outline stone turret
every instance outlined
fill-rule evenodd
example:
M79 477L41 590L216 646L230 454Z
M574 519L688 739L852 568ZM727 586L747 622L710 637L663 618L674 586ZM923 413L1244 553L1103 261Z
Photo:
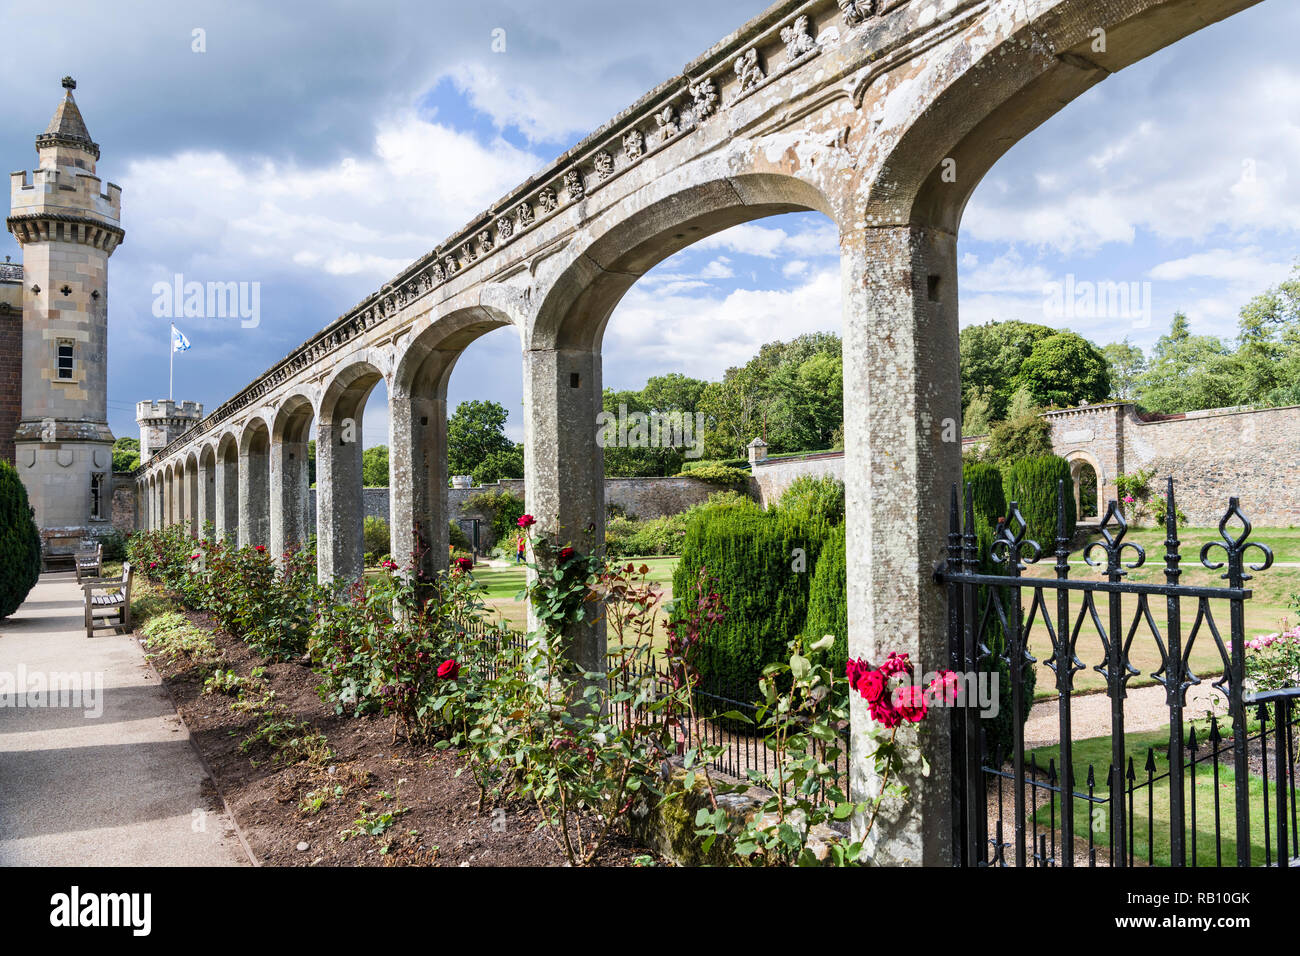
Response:
M204 416L202 404L188 401L178 403L171 400L138 402L136 419L140 429L140 456L142 465L172 441L201 421Z
M110 183L104 192L95 168L101 152L90 136L73 95L75 81L64 77L65 94L45 132L35 138L39 164L29 180L25 170L11 174L11 210L5 224L23 249L21 419L14 435L16 463L50 555L71 551L82 540L111 530L112 435L107 422L107 260L125 237L120 224L121 189Z

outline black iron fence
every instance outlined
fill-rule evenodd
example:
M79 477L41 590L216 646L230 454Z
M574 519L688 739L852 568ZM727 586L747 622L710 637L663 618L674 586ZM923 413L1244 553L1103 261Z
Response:
M1028 637L1037 622L1049 638L1059 717L1059 745L1042 765L1036 753L1026 754L1023 723L1013 717L1009 754L988 752L988 728L973 700L952 709L955 844L961 865L1222 865L1294 865L1297 855L1295 788L1295 689L1250 694L1247 687L1244 612L1250 573L1270 568L1274 557L1268 547L1248 540L1252 526L1233 497L1219 525L1220 539L1203 545L1199 557L1204 568L1223 571L1226 588L1182 585L1173 480L1169 479L1165 504L1165 583L1135 583L1124 578L1146 561L1144 548L1125 539L1128 525L1114 500L1101 523L1101 539L1084 549L1085 562L1102 571L1103 579L1071 579L1063 481L1058 488L1054 578L1022 576L1044 553L1039 544L1026 538L1026 523L1015 502L998 524L983 567L970 488L962 509L953 488L947 559L937 578L947 586L950 667L972 675L1000 660L1002 674L1010 679L1012 715L1024 713L1027 667L1038 662L1028 652ZM1109 702L1110 759L1106 766L1076 766L1072 723L1075 675L1086 668L1079 639L1088 624L1100 640L1093 669L1103 677ZM1134 641L1152 642L1161 664L1151 676L1163 689L1169 721L1168 744L1131 755L1126 743L1125 709ZM1212 641L1222 663L1222 676L1211 685L1226 697L1229 736L1225 737L1215 716L1199 730L1185 718L1187 689L1202 682L1190 665L1196 642ZM1194 623L1183 637L1183 603L1195 610ZM1245 557L1252 547L1260 552L1261 563L1248 565ZM1227 641L1219 627L1225 611L1229 625ZM1222 561L1209 560L1216 548L1223 550ZM1164 600L1163 627L1155 611Z

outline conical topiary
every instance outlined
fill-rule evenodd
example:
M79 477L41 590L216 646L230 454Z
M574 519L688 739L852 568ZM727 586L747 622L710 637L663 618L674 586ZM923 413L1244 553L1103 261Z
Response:
M23 602L38 580L41 568L41 541L24 487L15 469L6 462L0 461L0 619L13 614Z

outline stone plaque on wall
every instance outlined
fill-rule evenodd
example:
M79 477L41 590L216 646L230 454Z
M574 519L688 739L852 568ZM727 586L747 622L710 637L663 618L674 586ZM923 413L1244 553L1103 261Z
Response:
M1061 437L1062 442L1074 444L1093 441L1094 433L1091 429L1079 429L1076 430L1064 432Z

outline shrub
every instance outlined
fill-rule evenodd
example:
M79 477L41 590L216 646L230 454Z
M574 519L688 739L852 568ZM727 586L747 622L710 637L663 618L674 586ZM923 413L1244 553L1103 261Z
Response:
M846 525L842 521L831 529L823 545L810 583L806 621L803 631L807 643L812 644L828 634L833 635L836 641L829 650L827 659L833 673L842 675L848 658L847 637L847 584Z
M699 668L702 689L740 700L752 699L764 666L783 659L789 639L804 630L811 573L797 573L791 565L794 548L803 549L807 568L815 568L828 529L824 523L774 510L728 506L702 509L692 516L683 542L682 557L674 573L674 593L690 602L690 586L704 569L717 581L717 589L730 611L707 646L701 649Z
M491 526L494 543L510 540L518 533L518 520L525 512L525 502L507 490L492 492L484 492L474 496L466 503L469 508L485 512L492 516Z
M373 516L368 516L364 518L363 529L364 551L376 554L387 553L390 549L390 529L389 522L381 517Z
M748 471L719 464L711 464L680 472L678 476L690 477L710 483L733 489L738 491L748 489L751 475Z
M461 527L458 522L453 520L449 522L449 544L455 550L464 552L468 552L472 551L472 544L464 531Z
M1008 509L1000 469L986 463L968 462L963 465L963 485L971 485L972 507L979 552L979 572L989 574L1003 574L1006 566L992 561L990 553L999 518L1005 517ZM996 715L984 720L987 745L990 755L1012 753L1014 741L1012 719L1012 686L1010 666L1003 658L1007 651L1005 633L995 614L988 619L982 638L991 655L979 665L981 672L997 674L998 709ZM1025 667L1023 679L1023 712L1020 717L1022 725L1027 718L1032 707L1037 672L1031 667ZM1009 592L1002 590L1003 608L1010 609Z
M6 462L0 461L0 619L9 616L18 609L37 582L41 569L41 540L25 490L16 470Z
M1051 425L1034 411L993 425L981 455L984 460L996 464L1005 469L1015 462L1052 453Z
M1053 454L1018 460L1008 468L1004 476L1004 491L1009 502L1016 502L1027 525L1026 537L1035 541L1048 553L1054 551L1057 527L1058 482L1065 482L1065 525L1067 536L1073 534L1077 518L1069 462Z
M845 513L845 485L840 479L828 475L820 477L802 476L794 480L779 498L778 508L793 514L800 514L832 525L843 521Z

